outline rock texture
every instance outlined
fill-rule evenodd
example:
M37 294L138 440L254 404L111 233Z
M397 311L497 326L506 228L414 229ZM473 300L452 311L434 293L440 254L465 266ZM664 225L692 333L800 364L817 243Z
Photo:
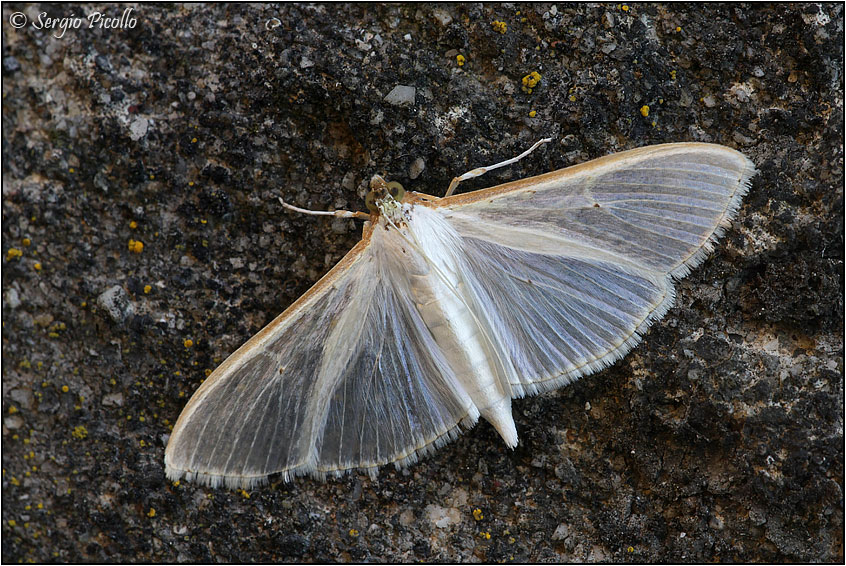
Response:
M843 6L838 4L740 5L542 5L137 5L132 28L61 28L36 27L41 12L51 18L122 15L116 5L3 4L2 405L2 558L3 562L432 561L843 562ZM367 180L376 172L420 191L441 195L454 175L516 155L546 135L556 140L519 163L467 184L463 191L552 170L619 150L668 141L709 141L736 147L761 169L734 226L710 259L680 284L676 307L616 366L555 393L514 402L521 445L510 452L486 422L409 470L383 469L376 482L357 474L323 484L307 479L244 493L166 482L161 462L170 427L205 374L306 290L358 240L360 223L295 215L280 208L278 195L302 207L362 209ZM15 11L28 19L19 30L12 26Z

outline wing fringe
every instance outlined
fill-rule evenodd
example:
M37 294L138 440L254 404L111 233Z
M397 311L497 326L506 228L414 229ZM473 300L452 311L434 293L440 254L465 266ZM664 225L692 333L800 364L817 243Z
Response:
M376 479L380 467L390 464L394 465L395 469L400 470L414 464L443 446L454 441L464 432L474 427L478 423L479 413L476 411L463 418L454 426L428 441L423 445L394 459L385 459L377 462L346 468L326 468L310 463L279 470L269 474L253 475L228 475L178 469L165 462L165 476L172 482L184 480L215 489L222 487L232 490L239 489L250 490L269 484L271 477L279 475L284 483L288 483L298 476L308 476L324 482L327 478L338 478L350 473L365 473L372 479Z

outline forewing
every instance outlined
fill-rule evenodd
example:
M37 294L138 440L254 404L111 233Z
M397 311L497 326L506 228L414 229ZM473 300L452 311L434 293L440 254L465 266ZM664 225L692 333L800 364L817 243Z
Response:
M440 200L439 204L450 212L450 222L462 233L525 251L584 256L589 259L600 258L661 274L684 275L702 260L737 210L755 172L754 165L740 153L725 147L710 144L682 143L646 147L613 155L573 167L493 188Z
M639 342L640 334L671 306L673 295L673 278L681 278L702 261L737 210L755 171L751 162L735 150L707 144L671 144L630 151L519 182L441 200L437 205L464 240L464 252L468 262L465 278L469 293L513 365L512 384L517 395L554 387L613 363Z
M165 456L167 476L172 479L186 477L214 486L249 487L267 480L269 474L282 473L285 479L306 473L321 477L355 468L373 472L377 466L391 462L402 465L455 435L458 424L472 425L478 414L455 380L412 307L402 295L406 275L391 273L397 262L389 263L378 237L362 243L305 296L241 348L214 372L195 394L176 423Z

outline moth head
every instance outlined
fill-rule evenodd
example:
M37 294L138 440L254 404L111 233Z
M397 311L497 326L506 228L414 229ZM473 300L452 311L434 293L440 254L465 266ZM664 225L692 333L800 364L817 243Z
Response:
M397 182L386 182L384 178L379 175L374 175L371 180L370 185L370 189L365 198L365 203L368 209L372 213L378 213L383 212L383 207L385 202L396 201L398 204L404 198L405 192L401 184Z

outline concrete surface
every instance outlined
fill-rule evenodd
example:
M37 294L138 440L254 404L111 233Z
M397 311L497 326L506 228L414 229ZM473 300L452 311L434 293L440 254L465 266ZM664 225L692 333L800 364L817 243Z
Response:
M126 5L3 4L2 412L2 558L4 562L440 561L843 562L843 5L557 4L422 5L140 5L111 28L53 28L41 18L84 17L97 11L119 19ZM440 195L455 174L516 155L544 135L556 140L521 162L463 186L464 191L564 167L615 151L668 141L711 141L740 149L761 169L734 226L712 257L679 286L677 304L632 353L614 367L554 393L514 402L521 445L510 452L486 422L407 471L383 470L376 482L358 474L322 484L306 478L245 493L166 482L161 462L170 427L206 373L307 289L358 241L360 222L293 215L279 207L278 195L303 207L362 209L368 178L378 172L412 189ZM541 80L527 93L521 80L534 71Z

